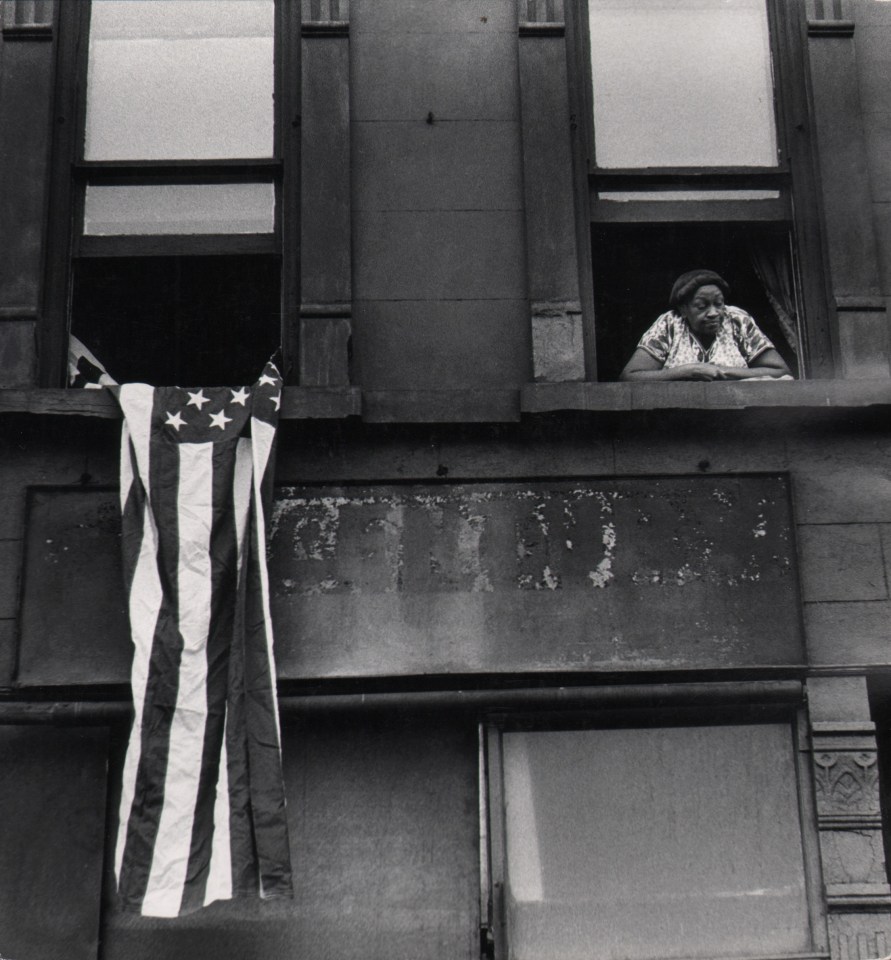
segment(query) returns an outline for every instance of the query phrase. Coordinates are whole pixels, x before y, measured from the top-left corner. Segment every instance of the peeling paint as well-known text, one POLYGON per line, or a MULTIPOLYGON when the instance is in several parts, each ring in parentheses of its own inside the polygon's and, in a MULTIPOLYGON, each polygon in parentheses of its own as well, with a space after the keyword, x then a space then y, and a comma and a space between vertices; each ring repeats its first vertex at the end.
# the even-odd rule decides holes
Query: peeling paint
POLYGON ((388 584, 385 592, 396 592, 401 590, 403 582, 404 558, 404 546, 403 535, 404 531, 405 509, 402 504, 391 504, 385 517, 374 520, 370 524, 378 527, 383 535, 383 549, 388 575, 388 584))
POLYGON ((733 506, 733 500, 727 493, 721 490, 716 489, 711 493, 711 498, 723 506, 729 509, 733 506))
POLYGON ((473 580, 471 588, 472 592, 490 592, 494 590, 488 569, 483 565, 482 558, 481 542, 486 530, 487 518, 479 513, 462 517, 464 522, 459 529, 458 538, 458 551, 462 573, 472 576, 473 580))
POLYGON ((685 564, 676 571, 674 578, 676 585, 681 587, 700 578, 700 576, 689 564, 685 564))
POLYGON ((335 578, 326 578, 318 582, 306 585, 301 591, 302 595, 307 596, 318 595, 336 590, 340 583, 335 578))
POLYGON ((588 572, 588 578, 596 588, 605 588, 615 575, 612 572, 612 559, 606 556, 598 565, 596 569, 588 572))
MULTIPOLYGON (((598 564, 596 569, 588 572, 587 576, 595 588, 605 588, 614 577, 612 569, 613 556, 617 540, 615 524, 611 522, 602 526, 602 543, 604 547, 604 557, 598 564)), ((611 509, 602 512, 612 512, 611 509)))
POLYGON ((724 486, 706 486, 707 498, 719 507, 702 510, 703 501, 681 483, 666 480, 663 489, 634 490, 633 483, 616 489, 589 487, 454 488, 418 489, 382 488, 380 492, 358 489, 353 493, 307 494, 306 488, 282 488, 270 518, 276 555, 312 565, 279 581, 281 591, 312 594, 413 591, 420 580, 426 590, 488 594, 503 589, 556 591, 584 584, 594 588, 621 587, 620 577, 630 589, 683 587, 701 582, 722 591, 787 576, 795 569, 783 543, 789 543, 789 530, 783 523, 773 524, 777 502, 768 498, 740 500, 737 480, 724 486), (621 574, 617 566, 619 528, 626 532, 631 524, 628 561, 640 556, 641 564, 621 574), (777 552, 740 555, 745 534, 763 545, 770 543, 777 552), (515 563, 504 563, 506 549, 514 552, 515 563), (713 538, 704 537, 709 522, 713 538))
POLYGON ((532 515, 538 521, 539 527, 544 537, 547 538, 549 534, 549 525, 543 512, 546 507, 546 503, 543 502, 538 504, 532 515))
POLYGON ((655 569, 648 570, 635 570, 632 576, 632 580, 636 585, 651 584, 658 584, 662 583, 662 571, 655 569))

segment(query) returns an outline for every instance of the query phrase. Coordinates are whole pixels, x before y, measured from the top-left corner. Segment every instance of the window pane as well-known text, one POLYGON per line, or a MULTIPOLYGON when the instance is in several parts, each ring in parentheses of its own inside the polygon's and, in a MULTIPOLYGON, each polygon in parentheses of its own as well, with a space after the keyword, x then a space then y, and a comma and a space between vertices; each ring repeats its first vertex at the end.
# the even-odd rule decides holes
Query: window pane
POLYGON ((273 64, 274 0, 92 0, 90 29, 85 156, 86 160, 259 158, 273 156, 273 64))
POLYGON ((88 184, 86 191, 84 215, 84 234, 94 236, 125 235, 244 234, 273 232, 275 195, 273 183, 239 183, 235 184, 168 184, 128 186, 88 184))
POLYGON ((641 960, 660 957, 760 956, 808 951, 810 944, 791 731, 785 725, 518 733, 504 735, 504 757, 510 956, 519 960, 641 960))
POLYGON ((777 151, 766 0, 589 0, 596 157, 600 167, 695 166, 776 166, 777 151))

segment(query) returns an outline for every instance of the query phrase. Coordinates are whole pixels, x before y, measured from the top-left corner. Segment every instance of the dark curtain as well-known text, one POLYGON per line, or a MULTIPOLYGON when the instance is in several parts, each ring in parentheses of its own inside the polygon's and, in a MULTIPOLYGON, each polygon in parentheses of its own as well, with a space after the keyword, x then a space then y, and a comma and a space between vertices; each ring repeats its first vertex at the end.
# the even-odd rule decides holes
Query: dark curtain
POLYGON ((785 340, 796 356, 800 354, 798 333, 799 325, 795 297, 791 257, 788 245, 781 238, 772 239, 764 238, 758 242, 750 244, 749 251, 752 266, 763 287, 767 298, 774 312, 785 340))

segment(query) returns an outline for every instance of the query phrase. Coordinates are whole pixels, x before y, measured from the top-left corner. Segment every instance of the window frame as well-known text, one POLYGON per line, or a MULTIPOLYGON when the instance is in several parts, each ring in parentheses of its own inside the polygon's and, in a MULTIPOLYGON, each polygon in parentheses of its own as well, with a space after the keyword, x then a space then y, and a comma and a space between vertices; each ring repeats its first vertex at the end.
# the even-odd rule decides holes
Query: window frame
POLYGON ((281 344, 286 344, 299 312, 300 106, 300 8, 290 0, 274 0, 273 86, 274 96, 273 152, 270 158, 234 158, 230 159, 91 161, 84 159, 90 11, 92 3, 56 4, 55 20, 56 52, 52 147, 44 273, 43 321, 40 339, 40 384, 51 387, 64 386, 74 258, 96 257, 239 255, 277 255, 281 265, 281 344), (275 191, 273 232, 240 234, 229 233, 85 235, 82 227, 87 184, 116 185, 272 183, 275 191))
POLYGON ((824 899, 815 796, 808 750, 810 735, 806 708, 801 702, 771 703, 746 702, 746 692, 727 684, 727 690, 716 693, 710 705, 686 700, 683 687, 674 687, 667 698, 626 696, 618 689, 618 703, 605 698, 601 709, 577 709, 554 712, 521 712, 493 714, 479 723, 480 870, 480 956, 489 960, 506 960, 510 957, 507 909, 507 857, 504 778, 502 737, 507 732, 576 731, 617 728, 636 729, 665 727, 742 726, 757 724, 777 724, 788 726, 795 774, 811 950, 807 954, 779 955, 771 960, 828 960, 827 910, 824 899), (654 706, 665 699, 676 701, 674 706, 654 706))
POLYGON ((839 355, 838 336, 830 289, 816 146, 811 133, 811 102, 807 55, 807 28, 805 0, 765 0, 768 16, 777 136, 778 161, 775 167, 692 167, 600 168, 595 163, 594 114, 588 8, 588 0, 566 0, 566 28, 569 57, 569 79, 576 172, 576 202, 580 215, 582 301, 585 315, 591 317, 588 333, 592 343, 596 332, 593 289, 596 282, 590 235, 592 226, 611 223, 732 222, 787 224, 795 253, 793 268, 801 325, 800 338, 804 352, 799 361, 803 377, 816 379, 836 377, 836 362, 839 355), (779 189, 780 200, 632 201, 610 204, 598 199, 600 189, 641 189, 649 186, 712 189, 779 189))

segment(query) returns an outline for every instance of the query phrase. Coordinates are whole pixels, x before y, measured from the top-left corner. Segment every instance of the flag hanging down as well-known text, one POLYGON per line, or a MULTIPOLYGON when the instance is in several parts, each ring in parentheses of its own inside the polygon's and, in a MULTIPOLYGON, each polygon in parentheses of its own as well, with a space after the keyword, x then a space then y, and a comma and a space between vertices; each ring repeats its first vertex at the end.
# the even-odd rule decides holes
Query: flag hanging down
POLYGON ((115 865, 119 893, 125 908, 152 916, 178 916, 216 900, 251 894, 266 898, 292 895, 265 554, 265 510, 271 491, 272 458, 282 382, 271 362, 254 387, 188 389, 129 384, 114 388, 124 414, 121 451, 121 487, 123 559, 134 653, 132 684, 135 715, 125 764, 115 865))

